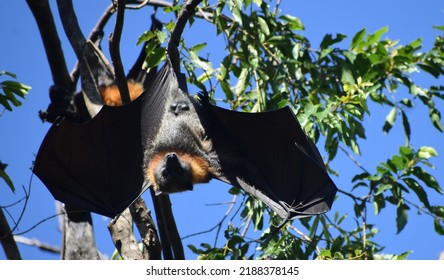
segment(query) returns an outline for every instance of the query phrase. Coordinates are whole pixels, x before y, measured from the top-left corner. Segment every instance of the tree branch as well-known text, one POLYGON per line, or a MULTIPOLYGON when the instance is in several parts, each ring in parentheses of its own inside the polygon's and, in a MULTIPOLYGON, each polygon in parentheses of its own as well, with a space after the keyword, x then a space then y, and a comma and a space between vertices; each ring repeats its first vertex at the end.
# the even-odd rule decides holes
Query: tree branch
POLYGON ((20 260, 22 259, 16 243, 12 234, 12 232, 7 221, 2 208, 0 208, 0 242, 2 246, 5 253, 7 259, 12 260, 20 260))
POLYGON ((70 75, 67 68, 61 44, 55 25, 53 16, 49 5, 48 0, 26 0, 29 7, 35 18, 43 43, 46 54, 49 64, 54 83, 54 84, 70 90, 74 90, 75 86, 71 79, 70 75))
POLYGON ((137 242, 134 237, 134 234, 132 230, 132 218, 128 207, 122 214, 118 216, 114 219, 108 224, 108 228, 111 234, 114 243, 121 257, 125 260, 139 260, 143 259, 142 253, 139 248, 137 242))
POLYGON ((75 87, 75 82, 72 80, 67 68, 63 52, 60 41, 49 4, 47 0, 27 0, 28 5, 35 18, 42 40, 49 65, 54 83, 54 84, 50 89, 50 98, 51 102, 46 111, 40 111, 39 115, 42 120, 52 122, 60 115, 65 115, 69 112, 73 112, 72 99, 74 95, 75 87))
POLYGON ((161 260, 161 246, 159 238, 157 234, 157 230, 154 222, 151 216, 150 212, 147 208, 144 200, 139 197, 130 207, 131 215, 137 227, 142 239, 143 244, 145 249, 143 253, 143 258, 150 260, 161 260))
POLYGON ((188 0, 183 7, 178 17, 175 25, 171 33, 171 36, 169 40, 167 49, 171 63, 172 63, 173 68, 176 72, 180 72, 180 60, 178 48, 181 38, 183 32, 187 22, 189 18, 195 14, 196 7, 203 1, 201 0, 188 0))
POLYGON ((90 102, 87 106, 91 116, 94 116, 100 109, 102 104, 103 104, 99 93, 98 84, 98 70, 100 67, 98 60, 91 47, 86 44, 86 40, 82 33, 75 14, 72 2, 71 0, 57 0, 59 12, 63 27, 70 43, 79 61, 79 65, 82 88, 87 97, 90 102))
POLYGON ((53 246, 45 243, 43 243, 37 239, 33 238, 32 239, 21 236, 14 236, 14 240, 19 243, 25 244, 25 245, 37 247, 37 248, 48 252, 60 254, 61 253, 61 249, 58 247, 53 246))
POLYGON ((119 90, 122 102, 123 105, 131 103, 126 77, 120 55, 120 43, 123 26, 125 9, 125 0, 117 0, 117 13, 115 26, 114 31, 109 38, 109 46, 111 58, 113 62, 115 75, 115 81, 119 90))
POLYGON ((58 208, 56 212, 65 214, 61 220, 63 224, 61 225, 63 238, 62 247, 62 259, 67 260, 96 260, 101 259, 96 246, 93 227, 91 213, 87 211, 83 210, 70 208, 68 205, 63 206, 61 203, 57 203, 58 208))

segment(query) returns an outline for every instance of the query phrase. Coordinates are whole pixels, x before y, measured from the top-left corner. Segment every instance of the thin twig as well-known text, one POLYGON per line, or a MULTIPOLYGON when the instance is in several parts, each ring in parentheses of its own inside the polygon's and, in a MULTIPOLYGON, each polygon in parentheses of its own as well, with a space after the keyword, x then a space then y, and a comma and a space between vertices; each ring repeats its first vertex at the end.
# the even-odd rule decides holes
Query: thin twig
POLYGON ((245 237, 246 234, 248 230, 252 220, 253 215, 251 213, 248 217, 246 224, 241 234, 241 237, 245 237))
MULTIPOLYGON (((292 225, 290 224, 287 226, 289 227, 293 230, 305 240, 311 243, 312 242, 313 242, 311 238, 301 231, 292 225)), ((320 249, 316 244, 315 248, 318 254, 320 254, 320 249)))
POLYGON ((369 174, 371 173, 367 171, 353 156, 343 147, 339 145, 338 148, 348 156, 351 161, 363 171, 369 174))
POLYGON ((143 8, 143 7, 148 5, 148 3, 152 0, 144 0, 143 2, 137 5, 133 5, 127 4, 125 7, 126 9, 130 9, 135 10, 143 8))
MULTIPOLYGON (((212 231, 217 228, 218 229, 215 240, 214 244, 214 248, 216 246, 218 238, 219 233, 223 223, 229 215, 234 207, 237 197, 235 194, 231 202, 222 203, 225 204, 230 204, 230 206, 227 210, 223 217, 216 225, 211 228, 207 230, 191 234, 186 236, 182 238, 182 240, 195 236, 208 233, 212 231)), ((215 204, 211 204, 209 205, 213 205, 215 204)))

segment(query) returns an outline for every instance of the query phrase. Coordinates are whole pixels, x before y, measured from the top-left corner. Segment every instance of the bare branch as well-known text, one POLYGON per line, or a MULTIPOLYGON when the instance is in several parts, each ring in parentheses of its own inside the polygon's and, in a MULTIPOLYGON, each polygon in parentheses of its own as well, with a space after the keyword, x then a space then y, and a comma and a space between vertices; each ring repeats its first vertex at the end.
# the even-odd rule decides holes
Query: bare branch
POLYGON ((97 72, 99 66, 97 58, 92 50, 92 48, 86 44, 86 40, 82 33, 75 14, 72 2, 71 0, 57 0, 58 7, 60 16, 64 30, 73 49, 79 61, 79 65, 82 87, 83 90, 92 104, 88 105, 88 110, 92 116, 96 114, 100 108, 93 105, 95 104, 100 106, 102 103, 100 96, 98 87, 97 72))
POLYGON ((178 48, 181 38, 183 32, 187 22, 189 18, 195 14, 196 7, 203 1, 201 0, 188 0, 183 7, 178 17, 174 28, 171 33, 171 36, 169 40, 167 49, 171 63, 172 63, 173 68, 176 72, 180 72, 180 60, 178 48))
POLYGON ((159 238, 157 234, 157 230, 151 215, 150 211, 148 210, 144 200, 140 196, 130 207, 131 215, 137 227, 142 239, 143 244, 145 249, 143 253, 144 259, 155 260, 161 260, 161 246, 159 238))
POLYGON ((64 219, 62 219, 63 224, 62 227, 63 240, 62 253, 62 259, 67 260, 96 260, 101 259, 97 249, 95 241, 91 213, 87 211, 78 209, 70 209, 66 204, 64 208, 61 204, 57 204, 61 206, 58 210, 58 213, 67 213, 63 215, 64 219))
POLYGON ((26 0, 28 5, 35 18, 44 46, 53 79, 55 84, 67 89, 74 90, 75 86, 72 81, 65 62, 63 51, 61 47, 61 43, 56 29, 53 16, 49 5, 48 0, 26 0))
POLYGON ((132 220, 129 208, 127 208, 122 214, 118 216, 114 219, 108 224, 108 228, 111 234, 114 243, 121 257, 126 260, 139 260, 143 259, 142 253, 138 246, 137 242, 134 237, 132 229, 132 220))
POLYGON ((252 220, 253 214, 249 214, 248 217, 247 221, 243 230, 240 236, 243 238, 244 238, 248 230, 252 220))
POLYGON ((123 105, 131 103, 126 77, 120 55, 120 43, 123 26, 125 9, 125 0, 117 0, 117 13, 115 26, 114 31, 109 38, 109 44, 110 54, 113 62, 115 75, 115 81, 119 90, 122 102, 123 105))
POLYGON ((59 247, 56 247, 42 242, 37 239, 33 238, 32 239, 21 236, 14 236, 14 240, 19 243, 24 244, 29 246, 33 246, 44 251, 60 254, 61 250, 59 247))

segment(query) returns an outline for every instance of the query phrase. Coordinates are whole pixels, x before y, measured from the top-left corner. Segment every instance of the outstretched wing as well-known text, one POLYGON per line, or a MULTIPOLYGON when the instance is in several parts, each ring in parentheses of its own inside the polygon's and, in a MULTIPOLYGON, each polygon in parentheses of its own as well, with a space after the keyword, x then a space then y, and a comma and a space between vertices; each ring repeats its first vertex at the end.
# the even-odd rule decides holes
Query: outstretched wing
POLYGON ((94 118, 85 123, 77 124, 66 118, 61 119, 53 124, 43 141, 37 155, 34 166, 33 171, 47 187, 56 199, 65 203, 110 217, 114 217, 126 208, 144 191, 143 161, 143 146, 156 135, 163 113, 168 93, 164 91, 165 85, 171 81, 169 72, 171 68, 164 66, 156 75, 149 89, 144 92, 139 98, 127 105, 119 107, 110 107, 105 105, 94 118))
POLYGON ((36 158, 33 171, 47 187, 56 199, 65 203, 101 214, 106 216, 113 217, 125 209, 142 191, 143 175, 141 169, 143 151, 141 143, 140 124, 141 100, 138 99, 128 105, 121 107, 112 107, 104 106, 98 114, 88 122, 83 124, 76 124, 65 118, 53 124, 43 141, 36 158))
POLYGON ((210 136, 213 141, 213 148, 219 156, 221 175, 218 179, 243 189, 265 203, 281 217, 287 219, 298 218, 323 213, 329 210, 336 194, 337 188, 327 173, 323 162, 316 147, 302 130, 294 115, 288 107, 274 111, 262 113, 245 113, 232 111, 206 104, 206 111, 211 118, 210 136))

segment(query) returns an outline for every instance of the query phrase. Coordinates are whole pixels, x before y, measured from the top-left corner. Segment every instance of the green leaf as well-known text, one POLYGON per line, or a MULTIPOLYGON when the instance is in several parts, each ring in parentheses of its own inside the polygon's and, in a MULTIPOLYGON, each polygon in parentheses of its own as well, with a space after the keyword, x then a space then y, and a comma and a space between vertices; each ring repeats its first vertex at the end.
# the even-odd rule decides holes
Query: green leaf
POLYGON ((407 223, 408 219, 408 214, 407 210, 403 204, 401 204, 401 205, 397 207, 396 223, 397 225, 397 234, 399 234, 404 228, 407 223))
POLYGON ((17 95, 23 98, 25 97, 31 88, 32 87, 23 84, 16 81, 5 81, 1 83, 1 84, 3 88, 5 87, 7 88, 17 95))
POLYGON ((433 26, 433 28, 437 30, 444 31, 444 26, 435 26, 437 25, 433 26))
POLYGON ((401 254, 396 256, 396 260, 406 260, 407 258, 413 251, 409 251, 405 252, 401 254))
POLYGON ((13 73, 6 71, 2 70, 1 72, 0 70, 0 76, 5 75, 9 76, 15 79, 18 77, 13 73))
POLYGON ((428 208, 430 208, 430 205, 427 194, 424 189, 425 188, 422 188, 418 182, 412 178, 403 178, 403 180, 410 189, 414 191, 422 203, 428 208))
POLYGON ((401 109, 402 121, 404 129, 404 131, 406 139, 406 144, 407 146, 410 142, 411 130, 409 122, 407 117, 403 109, 402 111, 401 109))
POLYGON ((390 131, 394 124, 396 119, 396 110, 397 110, 396 106, 394 106, 386 117, 386 120, 383 127, 383 131, 387 134, 390 131))
POLYGON ((381 40, 382 35, 388 32, 388 26, 387 26, 378 30, 373 34, 369 35, 367 41, 367 46, 369 46, 381 40))
POLYGON ((403 156, 410 160, 413 159, 413 150, 408 146, 403 146, 399 147, 399 153, 403 156))
POLYGON ((261 17, 258 17, 258 21, 260 28, 263 34, 264 33, 267 37, 270 33, 270 31, 267 23, 266 20, 261 17))
POLYGON ((441 115, 439 111, 435 108, 431 108, 429 111, 429 115, 432 122, 436 129, 437 128, 440 132, 444 132, 444 130, 443 126, 441 122, 441 115))
POLYGON ((419 68, 420 68, 424 71, 430 74, 436 78, 440 78, 439 77, 441 73, 441 68, 436 65, 431 63, 425 64, 427 63, 421 63, 421 62, 417 64, 419 68))
POLYGON ((378 188, 375 194, 375 196, 376 196, 382 193, 386 190, 388 190, 392 188, 392 185, 390 184, 381 184, 378 188))
POLYGON ((295 30, 304 30, 305 28, 301 20, 296 17, 289 15, 284 15, 279 18, 287 21, 288 25, 289 28, 295 30))
POLYGON ((150 31, 152 30, 144 32, 144 33, 139 37, 137 41, 137 45, 139 45, 157 36, 156 35, 153 31, 150 31))
POLYGON ((318 258, 323 259, 331 259, 332 255, 331 251, 326 249, 321 249, 321 251, 319 255, 318 254, 318 258))
POLYGON ((352 69, 349 63, 348 62, 344 62, 341 66, 342 66, 341 81, 344 85, 346 84, 350 85, 354 85, 355 84, 355 80, 352 69))
POLYGON ((435 218, 437 219, 434 219, 434 225, 435 231, 439 234, 444 236, 444 227, 443 220, 439 218, 435 218))
POLYGON ((168 13, 178 11, 182 8, 182 5, 176 5, 172 6, 168 6, 163 8, 164 13, 168 13))
POLYGON ((417 166, 412 169, 412 173, 419 179, 424 182, 427 186, 433 189, 439 193, 442 194, 443 192, 435 178, 430 174, 425 171, 425 170, 418 166, 417 166))
POLYGON ((424 147, 420 147, 418 151, 418 156, 423 159, 429 159, 431 157, 435 157, 439 155, 433 147, 422 146, 424 147))
POLYGON ((367 32, 365 28, 354 34, 356 35, 352 38, 351 49, 352 50, 357 51, 360 47, 364 39, 367 32))
POLYGON ((323 39, 320 45, 321 49, 326 49, 332 45, 340 42, 344 40, 348 36, 341 34, 337 33, 335 38, 333 38, 332 34, 326 34, 323 39))
POLYGON ((386 206, 384 197, 381 195, 377 195, 379 196, 375 196, 374 199, 373 203, 375 211, 375 215, 378 215, 382 209, 386 206))
POLYGON ((244 92, 246 88, 246 83, 248 76, 248 70, 247 68, 243 68, 239 76, 237 84, 236 83, 235 94, 238 96, 244 92))
POLYGON ((165 25, 165 28, 170 32, 174 29, 175 25, 175 22, 173 20, 169 20, 171 21, 165 25))
POLYGON ((13 192, 15 192, 15 188, 13 183, 9 176, 7 174, 3 169, 0 169, 0 178, 2 178, 10 188, 13 192))
POLYGON ((151 53, 146 53, 148 54, 147 58, 144 63, 143 68, 144 69, 149 69, 153 67, 158 65, 165 57, 166 49, 162 47, 157 47, 159 48, 155 48, 151 53))

